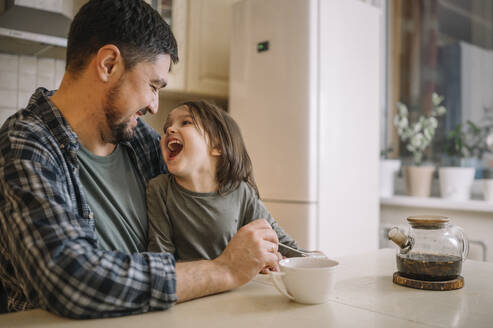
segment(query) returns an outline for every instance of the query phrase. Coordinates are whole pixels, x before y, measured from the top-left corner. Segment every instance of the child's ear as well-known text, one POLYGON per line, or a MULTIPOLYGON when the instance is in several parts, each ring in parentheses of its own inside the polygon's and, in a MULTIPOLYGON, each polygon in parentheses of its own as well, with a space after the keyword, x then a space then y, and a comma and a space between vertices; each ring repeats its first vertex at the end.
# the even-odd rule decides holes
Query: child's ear
POLYGON ((222 154, 221 150, 217 148, 213 148, 211 151, 211 156, 216 156, 218 157, 222 155, 222 154))

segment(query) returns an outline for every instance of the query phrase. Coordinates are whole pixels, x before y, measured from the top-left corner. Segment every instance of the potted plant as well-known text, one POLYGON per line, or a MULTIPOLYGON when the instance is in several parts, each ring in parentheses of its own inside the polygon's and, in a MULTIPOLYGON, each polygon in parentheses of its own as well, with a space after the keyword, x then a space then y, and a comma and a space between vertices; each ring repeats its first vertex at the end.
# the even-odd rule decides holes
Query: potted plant
POLYGON ((429 114, 420 116, 417 122, 410 124, 408 110, 405 104, 397 102, 397 114, 394 119, 394 124, 397 129, 397 132, 402 142, 406 143, 406 148, 412 155, 412 165, 406 166, 404 172, 408 193, 410 196, 427 197, 430 195, 432 177, 434 170, 434 166, 427 165, 423 165, 423 157, 425 151, 431 143, 436 129, 438 125, 437 117, 444 115, 447 109, 441 105, 444 98, 433 92, 432 97, 432 109, 429 114))
MULTIPOLYGON (((471 188, 475 177, 478 179, 488 179, 487 175, 488 171, 484 169, 482 161, 485 154, 493 152, 490 145, 493 141, 493 125, 489 124, 477 125, 471 121, 468 121, 464 124, 459 124, 453 129, 448 132, 443 148, 446 153, 442 160, 442 166, 439 170, 441 197, 458 200, 465 200, 470 199, 471 188)), ((485 184, 489 182, 485 181, 485 184)))
POLYGON ((468 151, 470 156, 467 160, 472 163, 465 163, 476 167, 476 171, 475 178, 478 179, 484 178, 484 174, 483 170, 485 166, 491 166, 483 162, 483 160, 486 154, 491 154, 493 150, 491 145, 493 136, 493 122, 491 121, 491 117, 486 117, 481 121, 481 125, 476 125, 471 122, 468 127, 467 131, 469 139, 467 151, 468 151))
POLYGON ((393 159, 389 158, 389 154, 393 153, 393 148, 390 147, 385 149, 380 152, 380 197, 390 197, 394 195, 394 184, 395 176, 400 169, 401 161, 398 159, 393 159))
POLYGON ((471 156, 475 147, 473 142, 480 133, 480 129, 471 121, 467 121, 465 127, 460 123, 448 133, 445 145, 445 149, 447 156, 444 161, 445 165, 439 168, 439 173, 440 191, 442 198, 457 200, 461 201, 470 199, 471 188, 474 180, 475 168, 466 165, 466 159, 471 156))

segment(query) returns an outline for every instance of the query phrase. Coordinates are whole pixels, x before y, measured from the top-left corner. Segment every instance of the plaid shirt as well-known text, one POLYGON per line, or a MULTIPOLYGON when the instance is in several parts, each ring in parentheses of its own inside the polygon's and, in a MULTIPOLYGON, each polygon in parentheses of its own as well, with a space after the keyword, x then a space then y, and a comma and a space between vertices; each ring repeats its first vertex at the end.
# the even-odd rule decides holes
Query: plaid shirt
MULTIPOLYGON (((76 135, 62 115, 48 98, 54 93, 40 87, 33 95, 27 108, 19 111, 0 128, 0 278, 7 293, 9 310, 14 311, 40 307, 56 314, 76 318, 90 318, 116 316, 170 308, 176 301, 176 290, 175 261, 172 255, 164 253, 141 253, 129 254, 116 251, 106 251, 99 247, 92 211, 89 207, 78 177, 78 164, 77 153, 79 145, 76 135)), ((131 142, 124 143, 144 183, 166 170, 160 152, 158 134, 139 119, 135 137, 131 142)))

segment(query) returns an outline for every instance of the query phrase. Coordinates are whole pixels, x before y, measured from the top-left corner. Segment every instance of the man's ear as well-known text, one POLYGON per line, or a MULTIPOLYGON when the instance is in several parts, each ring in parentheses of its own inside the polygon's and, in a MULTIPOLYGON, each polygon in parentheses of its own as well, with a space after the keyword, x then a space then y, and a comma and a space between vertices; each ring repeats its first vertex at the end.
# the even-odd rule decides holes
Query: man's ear
POLYGON ((217 148, 213 148, 211 151, 211 156, 213 156, 220 157, 222 154, 221 150, 217 148))
POLYGON ((123 59, 119 50, 114 44, 105 45, 99 49, 96 55, 96 64, 97 74, 102 81, 107 82, 111 80, 115 76, 120 75, 123 68, 123 59))

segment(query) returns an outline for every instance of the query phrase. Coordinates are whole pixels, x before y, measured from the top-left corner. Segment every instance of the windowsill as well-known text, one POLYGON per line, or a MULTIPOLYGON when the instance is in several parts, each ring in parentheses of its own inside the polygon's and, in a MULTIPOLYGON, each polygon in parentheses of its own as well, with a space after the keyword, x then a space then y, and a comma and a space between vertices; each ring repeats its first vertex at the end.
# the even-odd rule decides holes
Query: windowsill
POLYGON ((384 197, 380 198, 380 204, 386 206, 415 207, 437 209, 442 209, 462 211, 481 212, 488 212, 493 213, 493 203, 487 202, 483 200, 476 200, 458 201, 440 198, 438 197, 428 197, 424 198, 400 195, 396 195, 392 197, 384 197))
POLYGON ((403 177, 396 177, 395 182, 395 193, 393 197, 380 197, 380 204, 384 206, 393 206, 406 207, 423 208, 444 210, 450 210, 470 212, 493 213, 493 203, 487 202, 483 200, 482 189, 482 184, 480 180, 475 180, 471 189, 471 200, 463 201, 459 201, 441 198, 440 196, 439 183, 438 179, 433 179, 431 189, 431 197, 417 197, 407 196, 406 186, 403 177))

